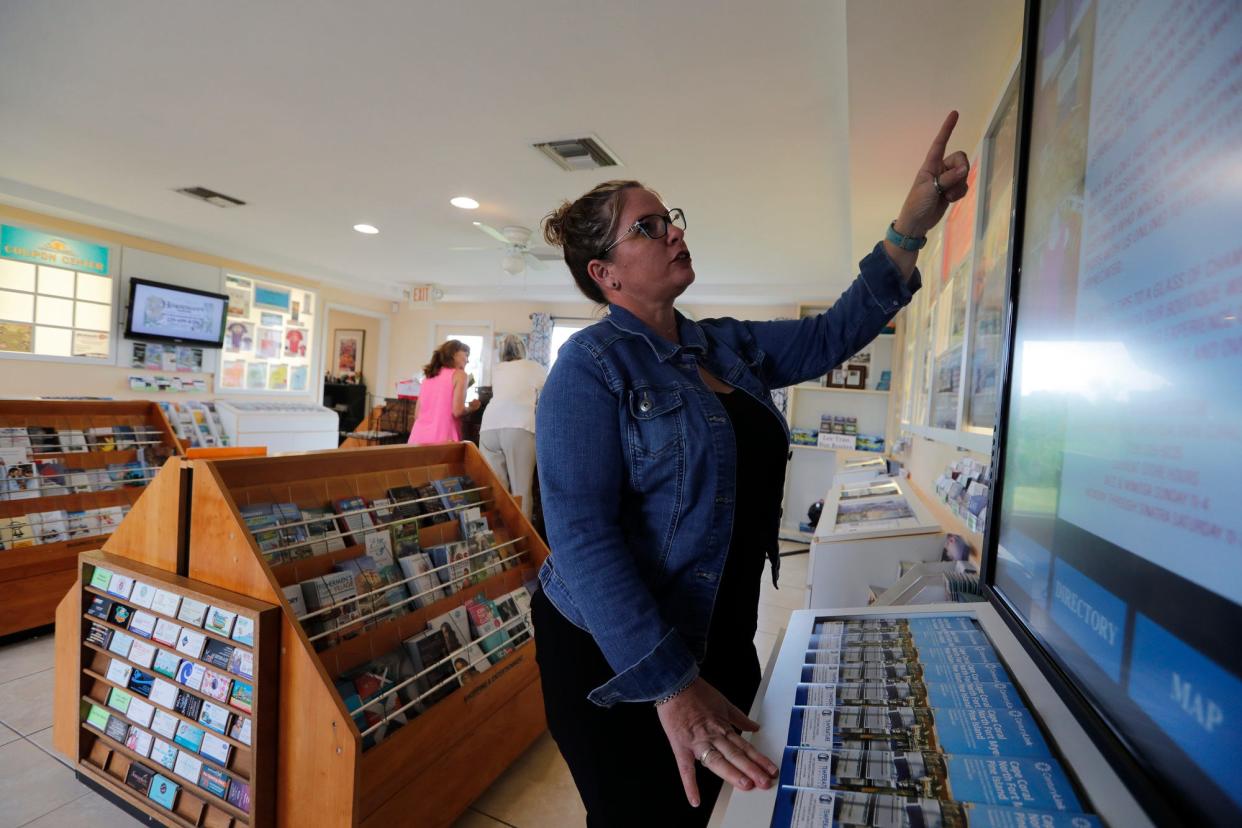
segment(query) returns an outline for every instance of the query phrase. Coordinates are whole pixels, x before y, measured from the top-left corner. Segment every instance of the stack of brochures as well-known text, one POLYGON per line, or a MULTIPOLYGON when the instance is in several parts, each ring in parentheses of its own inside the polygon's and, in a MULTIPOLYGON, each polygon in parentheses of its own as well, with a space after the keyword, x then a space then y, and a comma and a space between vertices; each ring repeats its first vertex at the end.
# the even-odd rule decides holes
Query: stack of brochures
POLYGON ((905 619, 891 618, 818 622, 808 643, 789 727, 772 827, 1037 825, 1049 828, 1085 828, 1102 825, 1054 755, 989 640, 973 619, 961 616, 928 616, 905 619))

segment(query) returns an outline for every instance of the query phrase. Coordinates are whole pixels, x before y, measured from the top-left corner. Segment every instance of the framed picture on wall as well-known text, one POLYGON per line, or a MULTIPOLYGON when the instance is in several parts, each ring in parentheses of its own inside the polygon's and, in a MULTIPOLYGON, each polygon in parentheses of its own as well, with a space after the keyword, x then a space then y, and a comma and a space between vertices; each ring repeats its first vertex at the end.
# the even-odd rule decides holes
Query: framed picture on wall
POLYGON ((336 329, 334 333, 334 339, 332 373, 338 376, 356 376, 362 369, 365 335, 365 331, 360 329, 336 329))

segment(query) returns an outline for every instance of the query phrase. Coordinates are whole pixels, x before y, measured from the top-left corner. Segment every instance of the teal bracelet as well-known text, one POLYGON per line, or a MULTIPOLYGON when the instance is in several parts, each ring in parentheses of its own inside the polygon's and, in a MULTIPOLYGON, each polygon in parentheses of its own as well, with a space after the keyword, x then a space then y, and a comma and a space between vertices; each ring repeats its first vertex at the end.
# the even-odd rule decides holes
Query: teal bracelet
POLYGON ((909 236, 901 234, 895 227, 895 220, 889 224, 885 238, 888 241, 903 250, 914 251, 922 249, 926 245, 927 241, 926 236, 921 237, 909 236))

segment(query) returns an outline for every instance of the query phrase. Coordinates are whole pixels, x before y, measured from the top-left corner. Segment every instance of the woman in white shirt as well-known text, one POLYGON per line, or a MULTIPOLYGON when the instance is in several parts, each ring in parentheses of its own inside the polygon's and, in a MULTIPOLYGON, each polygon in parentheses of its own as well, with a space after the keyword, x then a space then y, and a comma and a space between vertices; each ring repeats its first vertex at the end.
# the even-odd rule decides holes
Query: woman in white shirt
POLYGON ((511 334, 503 340, 500 351, 500 362, 492 371, 492 397, 484 411, 480 431, 480 448, 485 459, 515 497, 519 497, 524 515, 530 517, 532 486, 535 463, 535 408, 538 394, 546 379, 546 370, 539 363, 526 358, 525 346, 520 338, 511 334))

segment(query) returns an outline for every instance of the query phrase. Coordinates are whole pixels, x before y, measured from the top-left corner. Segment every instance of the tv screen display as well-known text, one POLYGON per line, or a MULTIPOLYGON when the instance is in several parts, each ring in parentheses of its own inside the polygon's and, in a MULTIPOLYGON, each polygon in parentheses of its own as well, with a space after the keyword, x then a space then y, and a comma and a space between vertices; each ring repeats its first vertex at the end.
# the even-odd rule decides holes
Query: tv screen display
POLYGON ((130 280, 130 297, 125 337, 132 339, 192 344, 209 347, 222 347, 228 303, 228 296, 153 282, 135 278, 130 280))
POLYGON ((1002 423, 1003 466, 991 532, 996 544, 989 579, 995 596, 1014 613, 1085 701, 1088 715, 1138 763, 1127 775, 1137 793, 1149 789, 1188 824, 1242 824, 1242 607, 1242 180, 1242 4, 1235 2, 1175 4, 1121 0, 1044 0, 1028 6, 1023 128, 1025 172, 1015 242, 1018 269, 1007 402, 1002 423))

